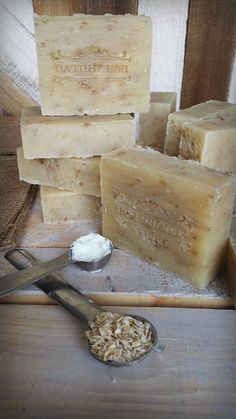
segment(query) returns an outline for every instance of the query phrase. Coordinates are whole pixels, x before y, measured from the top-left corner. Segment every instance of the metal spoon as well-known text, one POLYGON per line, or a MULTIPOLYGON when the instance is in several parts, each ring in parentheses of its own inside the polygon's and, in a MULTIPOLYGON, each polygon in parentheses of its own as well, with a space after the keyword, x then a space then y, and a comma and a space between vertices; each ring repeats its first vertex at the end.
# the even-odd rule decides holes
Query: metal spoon
POLYGON ((47 262, 35 265, 20 272, 16 272, 11 274, 6 275, 0 278, 0 296, 3 296, 15 290, 23 287, 36 281, 37 279, 42 278, 49 274, 61 269, 73 263, 74 263, 82 270, 89 272, 98 272, 103 269, 110 259, 112 254, 113 248, 111 241, 110 244, 110 253, 99 259, 92 261, 93 262, 75 261, 72 257, 72 245, 67 252, 58 257, 47 262))
MULTIPOLYGON (((50 297, 56 301, 73 315, 87 322, 93 321, 96 317, 98 315, 105 311, 83 295, 76 289, 62 280, 58 274, 50 274, 44 278, 37 280, 34 284, 43 291, 50 297)), ((14 266, 19 270, 22 270, 31 266, 39 266, 39 262, 30 254, 24 250, 20 249, 9 250, 5 255, 5 258, 14 266)), ((152 336, 152 348, 135 360, 121 363, 110 361, 105 361, 96 356, 91 350, 91 347, 89 343, 88 344, 91 355, 101 362, 102 362, 110 366, 120 367, 133 365, 146 357, 157 344, 158 338, 156 330, 152 324, 142 317, 128 314, 132 317, 140 321, 149 323, 152 336)))

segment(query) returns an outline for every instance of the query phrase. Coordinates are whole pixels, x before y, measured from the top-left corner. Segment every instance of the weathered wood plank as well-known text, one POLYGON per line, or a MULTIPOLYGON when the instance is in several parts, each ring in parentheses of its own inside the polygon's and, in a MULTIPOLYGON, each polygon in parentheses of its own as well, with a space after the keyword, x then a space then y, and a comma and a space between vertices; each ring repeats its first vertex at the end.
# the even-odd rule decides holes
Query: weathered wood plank
POLYGON ((0 328, 1 332, 0 347, 1 356, 0 363, 1 397, 0 406, 2 418, 53 418, 62 419, 66 418, 113 419, 187 418, 232 419, 236 417, 236 403, 235 399, 236 385, 236 357, 235 312, 230 310, 197 310, 161 308, 157 309, 109 308, 110 310, 132 313, 146 317, 156 326, 163 351, 151 353, 144 361, 129 368, 114 368, 103 365, 89 355, 84 334, 86 326, 59 307, 19 306, 0 305, 0 328))
POLYGON ((235 52, 236 16, 236 2, 233 0, 210 0, 206 2, 205 0, 190 0, 187 35, 185 59, 181 98, 181 108, 186 108, 193 105, 210 99, 227 100, 231 77, 231 73, 235 52))
POLYGON ((33 0, 33 4, 34 12, 39 15, 47 15, 51 16, 58 15, 64 16, 68 15, 72 15, 75 13, 86 13, 86 0, 76 1, 78 0, 33 0))
POLYGON ((102 15, 106 13, 117 14, 124 14, 126 13, 137 14, 137 0, 125 0, 121 2, 116 0, 84 0, 80 1, 72 0, 33 0, 34 12, 40 15, 72 15, 76 13, 80 13, 98 15, 102 15))
MULTIPOLYGON (((38 76, 35 41, 33 34, 27 30, 25 26, 21 23, 19 14, 15 16, 14 13, 8 11, 8 9, 2 5, 0 0, 0 36, 1 40, 0 45, 0 71, 9 76, 10 79, 14 81, 15 84, 30 97, 31 97, 37 102, 39 102, 38 76)), ((32 24, 33 26, 33 11, 31 2, 28 4, 29 8, 29 15, 31 16, 32 24)))
POLYGON ((0 108, 8 114, 14 116, 20 116, 22 110, 24 106, 31 106, 35 105, 35 102, 14 84, 10 78, 2 72, 0 70, 0 108))
POLYGON ((16 20, 29 32, 32 34, 34 33, 34 28, 32 12, 32 0, 0 0, 0 4, 12 15, 13 15, 16 20))
MULTIPOLYGON (((121 250, 115 249, 109 263, 102 272, 91 274, 80 271, 74 264, 59 272, 62 278, 70 283, 76 288, 93 298, 97 303, 105 305, 160 306, 192 307, 209 308, 233 308, 233 302, 230 294, 228 280, 222 276, 211 282, 207 288, 203 290, 199 290, 182 280, 157 268, 129 255, 121 250)), ((6 297, 1 302, 47 304, 50 300, 41 291, 32 286, 6 297)), ((41 248, 28 248, 29 252, 33 254, 39 260, 46 261, 62 254, 65 250, 61 249, 41 248)), ((0 274, 3 275, 14 271, 15 270, 5 259, 3 254, 0 254, 0 274)))
POLYGON ((121 1, 117 0, 90 0, 86 1, 86 13, 88 14, 92 14, 99 15, 107 13, 116 14, 124 14, 128 13, 133 14, 137 14, 137 10, 138 2, 137 0, 125 0, 121 1))

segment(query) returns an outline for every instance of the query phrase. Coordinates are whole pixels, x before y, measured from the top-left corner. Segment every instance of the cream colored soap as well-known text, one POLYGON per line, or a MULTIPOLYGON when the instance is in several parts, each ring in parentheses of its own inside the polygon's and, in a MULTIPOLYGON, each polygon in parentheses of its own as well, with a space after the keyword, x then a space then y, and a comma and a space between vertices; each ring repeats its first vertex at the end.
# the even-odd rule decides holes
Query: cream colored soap
POLYGON ((120 113, 145 112, 149 111, 150 93, 150 72, 152 29, 151 18, 144 16, 120 15, 106 15, 102 16, 82 15, 71 16, 39 16, 35 18, 35 32, 37 47, 42 115, 104 115, 120 113))
POLYGON ((17 157, 19 174, 20 180, 23 180, 31 184, 35 184, 49 186, 61 189, 65 189, 82 194, 100 196, 100 157, 82 158, 50 159, 32 159, 34 160, 25 159, 24 156, 22 147, 17 148, 17 157))
POLYGON ((200 120, 195 122, 185 123, 182 130, 182 135, 180 143, 180 158, 187 159, 196 160, 207 167, 224 171, 236 173, 236 119, 227 119, 223 120, 219 119, 210 119, 208 120, 200 120))
POLYGON ((227 259, 226 267, 227 273, 230 283, 231 290, 234 304, 236 309, 236 216, 232 218, 232 219, 229 237, 229 242, 228 246, 227 259))
POLYGON ((41 186, 40 190, 43 215, 43 220, 45 224, 67 223, 74 222, 101 222, 101 198, 90 195, 82 195, 75 192, 57 189, 45 186, 41 186))
POLYGON ((166 132, 166 128, 168 117, 168 115, 176 110, 176 93, 172 92, 151 92, 150 111, 147 113, 141 113, 139 116, 139 139, 138 144, 145 146, 151 146, 158 149, 159 151, 163 152, 166 132))
POLYGON ((164 149, 164 153, 168 155, 175 156, 179 156, 179 145, 181 137, 183 125, 184 123, 189 122, 196 121, 200 119, 207 118, 220 118, 227 114, 229 108, 234 105, 228 103, 215 100, 211 100, 206 102, 205 102, 177 112, 173 113, 169 115, 168 119, 164 149))
POLYGON ((216 275, 224 262, 235 193, 235 177, 223 173, 219 171, 211 170, 195 162, 182 160, 164 155, 153 149, 134 146, 117 150, 103 156, 101 160, 101 192, 103 208, 103 235, 111 239, 114 245, 161 268, 193 283, 200 288, 205 287, 216 275))
POLYGON ((128 114, 124 115, 104 116, 92 116, 51 117, 42 117, 40 111, 40 107, 25 107, 22 113, 21 122, 21 132, 24 155, 26 159, 47 158, 88 157, 96 155, 101 155, 121 146, 135 144, 134 121, 133 117, 128 114))

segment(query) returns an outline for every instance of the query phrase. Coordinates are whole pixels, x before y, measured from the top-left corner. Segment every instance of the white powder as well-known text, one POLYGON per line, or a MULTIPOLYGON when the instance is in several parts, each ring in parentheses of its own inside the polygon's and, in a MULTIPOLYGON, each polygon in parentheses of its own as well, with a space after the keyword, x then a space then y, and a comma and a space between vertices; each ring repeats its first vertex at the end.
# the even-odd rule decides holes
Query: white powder
POLYGON ((95 233, 91 233, 81 237, 73 242, 71 248, 72 254, 72 258, 74 261, 78 261, 91 262, 102 258, 111 252, 111 243, 109 239, 107 239, 100 235, 95 233))

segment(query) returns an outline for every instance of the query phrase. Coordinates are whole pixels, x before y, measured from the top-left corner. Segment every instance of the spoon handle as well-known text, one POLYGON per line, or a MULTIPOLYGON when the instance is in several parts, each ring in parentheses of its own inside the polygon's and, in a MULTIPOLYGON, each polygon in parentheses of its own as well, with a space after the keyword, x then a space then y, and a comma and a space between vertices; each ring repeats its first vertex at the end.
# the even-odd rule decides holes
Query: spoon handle
MULTIPOLYGON (((68 311, 75 316, 88 322, 95 319, 94 318, 102 311, 101 308, 81 294, 81 293, 69 284, 63 281, 63 280, 58 274, 50 274, 44 278, 37 280, 34 284, 43 291, 50 297, 56 301, 68 311)), ((5 255, 5 258, 14 266, 19 270, 22 270, 31 266, 39 265, 40 263, 37 259, 28 252, 22 249, 16 249, 8 251, 5 255)))
POLYGON ((69 252, 67 252, 62 255, 50 261, 35 265, 28 268, 20 272, 15 272, 11 274, 6 275, 0 278, 0 296, 4 296, 12 291, 23 287, 28 284, 32 283, 38 279, 43 277, 72 263, 72 261, 69 256, 69 252))

